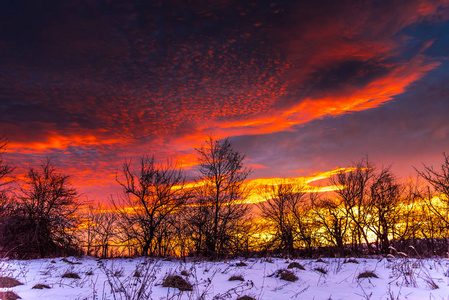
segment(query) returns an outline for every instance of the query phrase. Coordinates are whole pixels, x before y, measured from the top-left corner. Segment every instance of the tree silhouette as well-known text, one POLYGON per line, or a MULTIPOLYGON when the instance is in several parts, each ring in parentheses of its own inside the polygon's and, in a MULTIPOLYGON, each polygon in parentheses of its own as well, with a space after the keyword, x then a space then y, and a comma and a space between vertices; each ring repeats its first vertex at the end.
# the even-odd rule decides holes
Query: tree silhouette
POLYGON ((237 226, 245 216, 248 209, 244 203, 247 193, 244 182, 252 170, 243 166, 244 155, 233 149, 229 139, 217 140, 210 137, 203 146, 196 149, 198 155, 200 179, 199 180, 200 185, 196 194, 196 205, 193 209, 189 223, 192 228, 193 238, 197 247, 197 251, 201 251, 208 256, 219 256, 224 254, 226 248, 230 247, 231 232, 237 232, 237 226))
POLYGON ((361 247, 366 244, 371 251, 372 249, 368 236, 369 218, 370 213, 369 198, 370 187, 374 174, 374 166, 367 156, 359 162, 353 165, 354 169, 350 172, 341 171, 336 175, 330 178, 330 182, 336 186, 345 187, 336 190, 335 195, 338 200, 343 206, 345 211, 345 215, 351 222, 351 230, 353 241, 353 245, 361 247))
POLYGON ((306 247, 310 248, 311 244, 311 233, 312 227, 310 223, 308 214, 310 201, 307 195, 305 185, 298 183, 288 183, 284 180, 275 184, 262 187, 259 193, 265 201, 258 204, 261 216, 268 222, 272 224, 274 231, 274 240, 278 240, 278 249, 289 253, 293 253, 295 246, 298 247, 298 242, 302 241, 306 247))
MULTIPOLYGON (((12 221, 10 219, 12 213, 14 209, 14 204, 12 199, 9 194, 10 188, 9 190, 10 184, 13 180, 8 178, 14 170, 14 168, 8 165, 4 160, 3 154, 6 150, 7 142, 7 138, 4 136, 0 136, 0 245, 6 245, 7 239, 6 233, 8 224, 12 221)), ((2 249, 0 246, 0 252, 2 249)))
POLYGON ((33 257, 37 256, 41 257, 71 254, 77 253, 77 242, 71 232, 79 223, 75 215, 75 213, 79 205, 78 199, 79 195, 75 188, 70 185, 70 176, 59 173, 53 163, 48 159, 41 164, 39 169, 30 167, 28 172, 17 196, 17 205, 8 225, 7 236, 8 246, 21 257, 33 257))
POLYGON ((447 228, 449 225, 449 218, 448 214, 449 210, 449 155, 443 152, 444 160, 441 166, 441 170, 438 170, 431 166, 424 165, 424 170, 422 171, 415 169, 421 177, 429 183, 433 189, 433 194, 429 189, 427 193, 427 197, 426 201, 429 208, 433 213, 439 217, 439 219, 445 223, 447 228), (434 199, 435 195, 439 199, 434 199))
POLYGON ((140 160, 140 170, 137 172, 132 171, 130 161, 125 162, 122 169, 124 180, 117 179, 118 183, 122 186, 123 193, 118 201, 113 201, 114 205, 121 216, 128 242, 136 242, 139 246, 141 255, 154 255, 157 248, 158 248, 156 236, 159 231, 167 230, 170 223, 168 221, 170 214, 176 213, 180 210, 190 197, 190 193, 185 187, 185 177, 183 172, 178 165, 170 162, 163 164, 156 163, 154 156, 143 156, 140 160))
POLYGON ((14 168, 8 165, 4 160, 3 154, 6 150, 7 142, 7 138, 4 136, 0 136, 0 218, 8 212, 10 208, 10 204, 8 198, 7 192, 8 192, 7 186, 13 181, 8 178, 14 170, 14 168))

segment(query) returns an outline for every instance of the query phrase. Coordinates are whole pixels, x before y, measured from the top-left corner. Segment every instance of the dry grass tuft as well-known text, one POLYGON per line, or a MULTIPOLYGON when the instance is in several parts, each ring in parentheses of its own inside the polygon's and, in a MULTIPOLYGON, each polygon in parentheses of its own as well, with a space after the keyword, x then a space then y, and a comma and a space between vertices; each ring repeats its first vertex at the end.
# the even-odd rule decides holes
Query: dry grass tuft
POLYGON ((298 278, 292 271, 285 269, 279 269, 274 273, 268 276, 269 277, 270 277, 274 276, 287 281, 294 282, 298 280, 298 278))
POLYGON ((176 275, 172 275, 170 274, 165 277, 162 284, 163 287, 170 287, 179 289, 181 291, 192 291, 193 287, 191 283, 190 283, 180 276, 176 275))
POLYGON ((10 277, 0 277, 0 288, 11 288, 16 286, 23 285, 22 283, 15 279, 10 277))
POLYGON ((238 262, 240 263, 236 263, 237 268, 238 267, 242 267, 247 266, 247 264, 243 262, 238 262))
POLYGON ((432 277, 428 272, 429 271, 424 271, 421 277, 428 287, 433 290, 438 289, 439 289, 439 287, 437 283, 436 283, 432 277))
POLYGON ((344 262, 346 265, 346 263, 350 263, 359 264, 359 263, 356 259, 352 258, 348 259, 347 258, 344 262))
POLYGON ((140 270, 135 270, 134 274, 133 272, 133 277, 141 278, 139 277, 141 277, 141 273, 140 270))
POLYGON ((287 270, 283 270, 280 275, 280 279, 282 279, 287 281, 294 282, 298 280, 298 277, 291 271, 287 270))
POLYGON ((23 299, 12 291, 7 291, 5 292, 0 292, 0 299, 5 300, 12 300, 23 299))
POLYGON ((70 272, 63 274, 62 277, 63 278, 80 279, 81 279, 78 274, 71 272, 70 272))
POLYGON ((80 262, 73 262, 67 259, 67 258, 63 258, 60 260, 66 263, 73 265, 78 265, 82 263, 80 262))
MULTIPOLYGON (((122 277, 124 274, 124 269, 118 269, 116 270, 115 270, 112 276, 117 277, 122 277)), ((139 276, 134 276, 137 277, 139 276)))
POLYGON ((314 270, 325 275, 327 274, 327 270, 323 269, 325 268, 320 267, 316 267, 315 269, 314 267, 314 270))
POLYGON ((50 289, 51 287, 45 284, 36 284, 36 285, 31 288, 33 289, 50 289))
POLYGON ((358 280, 365 278, 378 278, 378 276, 372 271, 363 271, 365 272, 361 272, 357 277, 358 280))
POLYGON ((186 276, 188 276, 191 275, 187 272, 189 271, 183 270, 181 271, 181 275, 186 276))
POLYGON ((256 299, 250 296, 245 295, 245 296, 238 297, 237 300, 256 300, 256 299))
POLYGON ((287 268, 290 269, 296 268, 301 270, 305 270, 305 269, 302 265, 297 262, 291 262, 288 266, 287 268))
POLYGON ((229 280, 230 281, 244 281, 244 279, 242 275, 234 275, 230 277, 229 280))

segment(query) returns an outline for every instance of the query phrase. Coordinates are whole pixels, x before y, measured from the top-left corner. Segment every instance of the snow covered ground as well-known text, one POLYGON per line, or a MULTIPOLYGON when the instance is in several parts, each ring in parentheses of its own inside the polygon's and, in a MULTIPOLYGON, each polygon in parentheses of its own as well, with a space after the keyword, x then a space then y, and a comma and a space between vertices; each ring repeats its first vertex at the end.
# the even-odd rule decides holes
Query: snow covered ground
POLYGON ((255 299, 426 299, 449 299, 448 275, 449 261, 445 259, 419 259, 398 258, 366 259, 361 258, 351 259, 325 258, 321 260, 300 259, 290 260, 275 258, 260 258, 240 259, 215 262, 189 260, 185 263, 179 259, 168 260, 137 258, 105 259, 101 260, 89 257, 79 258, 42 259, 27 261, 8 260, 0 262, 0 276, 18 279, 23 285, 7 288, 0 288, 0 300, 4 291, 12 291, 23 299, 138 299, 139 290, 150 297, 141 299, 237 299, 243 296, 249 296, 255 299), (168 274, 180 276, 192 284, 192 291, 181 291, 177 288, 163 287, 162 282, 168 274), (299 278, 293 282, 280 278, 295 279, 289 272, 279 270, 290 270, 299 278), (297 262, 296 267, 287 268, 292 263, 297 262), (39 283, 43 289, 33 289, 39 283), (230 281, 231 276, 238 280, 230 281))

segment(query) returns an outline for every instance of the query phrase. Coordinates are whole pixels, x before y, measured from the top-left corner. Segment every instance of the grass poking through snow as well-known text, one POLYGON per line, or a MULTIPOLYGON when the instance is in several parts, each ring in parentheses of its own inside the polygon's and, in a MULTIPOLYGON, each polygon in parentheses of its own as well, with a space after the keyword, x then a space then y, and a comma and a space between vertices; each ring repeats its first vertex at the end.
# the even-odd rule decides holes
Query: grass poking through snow
POLYGON ((378 278, 378 276, 372 271, 365 271, 360 273, 359 273, 357 277, 358 281, 359 280, 366 278, 378 278))
POLYGON ((229 280, 230 281, 244 281, 244 279, 242 275, 234 275, 230 277, 229 280))
POLYGON ((81 279, 79 275, 77 273, 69 272, 64 274, 63 273, 62 278, 64 278, 79 279, 81 279))
POLYGON ((3 300, 10 300, 23 299, 17 295, 17 294, 12 291, 8 291, 4 292, 0 292, 0 299, 3 300))
POLYGON ((21 285, 22 285, 22 283, 15 279, 10 277, 0 277, 0 288, 10 288, 15 287, 21 285))
POLYGON ((45 284, 37 284, 33 286, 32 289, 50 289, 51 287, 45 284))
POLYGON ((293 282, 297 281, 299 279, 292 271, 285 269, 279 269, 274 273, 268 276, 269 277, 273 277, 271 276, 277 277, 281 279, 286 281, 293 282))
POLYGON ((164 279, 162 285, 164 287, 178 288, 180 291, 192 291, 194 287, 190 283, 180 276, 176 275, 168 274, 164 279))
POLYGON ((305 270, 305 269, 302 265, 297 262, 291 262, 288 266, 287 268, 290 269, 296 268, 301 270, 305 270))
POLYGON ((328 274, 327 273, 327 270, 321 267, 318 267, 314 268, 314 270, 324 275, 328 274))

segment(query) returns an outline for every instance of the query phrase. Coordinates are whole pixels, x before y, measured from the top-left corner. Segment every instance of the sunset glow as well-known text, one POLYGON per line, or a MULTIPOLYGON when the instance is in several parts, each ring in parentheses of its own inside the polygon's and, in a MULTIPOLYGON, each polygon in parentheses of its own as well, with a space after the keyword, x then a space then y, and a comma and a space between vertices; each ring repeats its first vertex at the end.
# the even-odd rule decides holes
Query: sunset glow
MULTIPOLYGON (((248 182, 253 185, 273 184, 279 180, 304 182, 311 190, 331 191, 338 187, 324 186, 314 187, 318 180, 327 178, 363 155, 369 155, 379 165, 390 165, 402 177, 409 176, 420 163, 435 164, 443 151, 447 151, 449 135, 447 89, 448 74, 447 45, 449 26, 449 0, 414 0, 389 3, 346 1, 324 3, 311 1, 291 2, 287 1, 254 3, 227 1, 197 3, 165 1, 121 1, 100 4, 96 1, 35 5, 28 1, 1 4, 0 24, 7 29, 1 36, 2 56, 0 86, 0 133, 9 139, 4 158, 15 166, 17 177, 25 173, 27 168, 49 157, 66 173, 72 176, 72 182, 87 199, 103 202, 121 192, 116 179, 126 158, 135 161, 143 154, 154 155, 158 161, 179 161, 187 173, 189 181, 196 181, 198 163, 196 150, 209 135, 218 138, 229 137, 234 147, 246 155, 245 162, 253 171, 248 182)), ((251 196, 250 203, 261 201, 251 196)))

